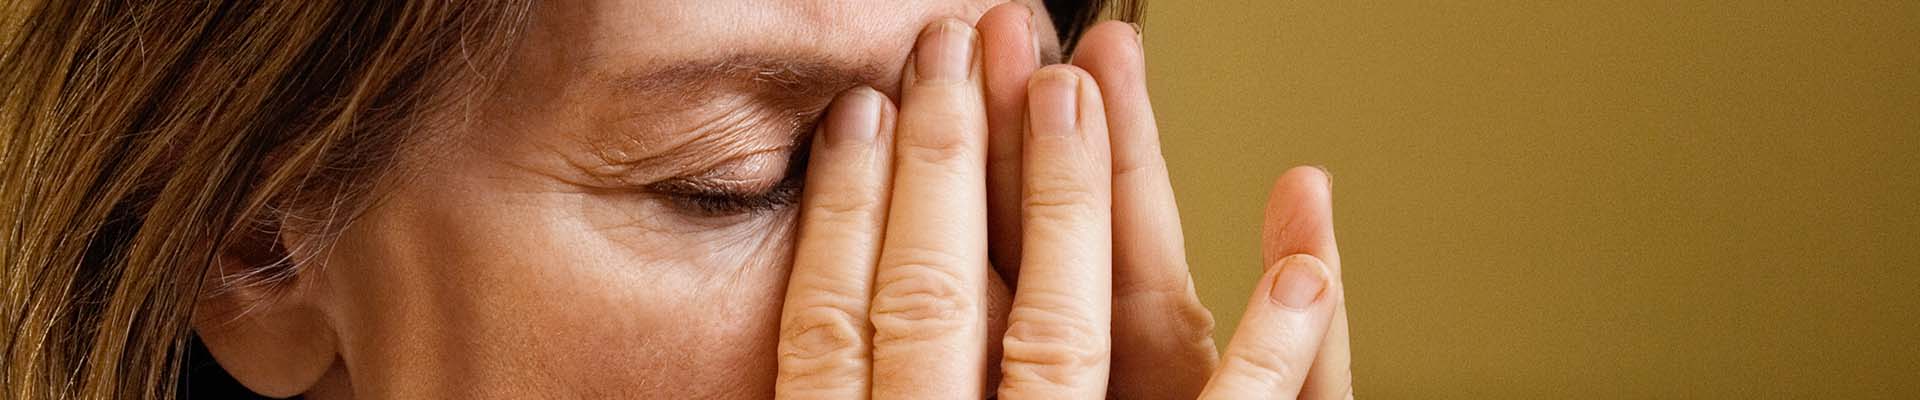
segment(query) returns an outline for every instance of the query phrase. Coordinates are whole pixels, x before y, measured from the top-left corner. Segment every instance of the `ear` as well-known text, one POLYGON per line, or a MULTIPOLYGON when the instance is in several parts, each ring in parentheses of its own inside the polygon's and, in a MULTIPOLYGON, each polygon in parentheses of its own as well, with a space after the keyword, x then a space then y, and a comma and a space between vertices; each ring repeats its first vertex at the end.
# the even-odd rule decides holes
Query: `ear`
POLYGON ((279 265, 286 258, 286 246, 279 245, 279 240, 295 238, 300 235, 285 234, 251 238, 249 242, 238 243, 220 255, 207 276, 202 296, 196 306, 194 328, 220 366, 245 387, 261 395, 284 398, 307 392, 335 364, 337 336, 320 302, 324 295, 317 275, 296 272, 313 267, 308 265, 279 265), (255 283, 235 283, 237 279, 260 274, 263 268, 295 268, 296 274, 283 282, 255 283))

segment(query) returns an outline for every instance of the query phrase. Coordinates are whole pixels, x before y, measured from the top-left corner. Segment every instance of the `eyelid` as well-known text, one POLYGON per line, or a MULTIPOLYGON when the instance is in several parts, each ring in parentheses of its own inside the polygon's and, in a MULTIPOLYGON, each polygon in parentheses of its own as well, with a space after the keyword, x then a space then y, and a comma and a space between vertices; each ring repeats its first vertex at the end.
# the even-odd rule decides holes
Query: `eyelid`
POLYGON ((680 180, 665 182, 655 190, 663 193, 680 213, 698 217, 729 217, 762 213, 779 210, 798 203, 801 181, 791 178, 789 173, 789 177, 763 190, 749 193, 727 188, 720 188, 695 180, 680 180))
POLYGON ((648 185, 649 191, 665 195, 681 213, 699 217, 727 217, 758 214, 779 210, 798 203, 800 191, 804 178, 804 167, 809 152, 805 144, 780 149, 756 152, 722 164, 746 167, 731 169, 721 167, 696 175, 673 178, 648 185), (778 168, 778 176, 761 172, 778 168), (771 162, 777 159, 785 159, 784 163, 771 162))
POLYGON ((652 149, 645 161, 662 174, 625 186, 656 194, 679 214, 703 220, 724 216, 762 215, 796 204, 812 137, 826 104, 809 105, 806 112, 778 112, 793 108, 777 106, 760 97, 731 97, 732 101, 712 103, 698 111, 686 111, 692 114, 715 113, 714 117, 690 118, 697 122, 679 126, 658 126, 656 131, 691 137, 689 141, 652 149))
POLYGON ((751 152, 724 160, 695 175, 683 177, 721 184, 752 185, 759 183, 769 186, 778 179, 783 177, 790 164, 786 160, 792 149, 784 147, 751 152))

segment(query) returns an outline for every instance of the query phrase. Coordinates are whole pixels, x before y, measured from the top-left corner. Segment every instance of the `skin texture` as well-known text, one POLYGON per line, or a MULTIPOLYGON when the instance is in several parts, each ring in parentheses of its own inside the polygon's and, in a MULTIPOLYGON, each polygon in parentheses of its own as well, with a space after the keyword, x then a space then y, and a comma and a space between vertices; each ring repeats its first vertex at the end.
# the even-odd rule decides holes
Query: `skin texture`
MULTIPOLYGON (((1135 31, 1124 24, 1103 24, 1088 32, 1071 65, 1042 66, 1060 58, 1044 12, 1027 3, 971 2, 605 2, 585 0, 546 4, 501 77, 499 90, 401 160, 409 175, 305 268, 293 288, 253 307, 239 320, 197 326, 221 365, 259 393, 317 398, 980 398, 991 391, 1012 398, 1272 398, 1348 398, 1344 326, 1325 175, 1298 168, 1276 182, 1266 245, 1273 268, 1253 296, 1233 347, 1217 360, 1208 315, 1194 294, 1144 81, 1144 62, 1135 31), (696 192, 776 193, 801 177, 807 189, 792 203, 719 206, 696 192), (804 176, 788 178, 798 148, 811 143, 804 176)), ((286 235, 289 245, 318 240, 286 235)))
POLYGON ((774 387, 776 334, 796 231, 793 205, 718 217, 683 208, 650 185, 678 178, 706 176, 753 192, 781 182, 795 144, 796 126, 805 126, 834 96, 846 88, 864 84, 897 95, 908 53, 924 25, 947 17, 971 22, 999 1, 764 2, 760 1, 636 2, 583 0, 546 2, 507 66, 495 95, 475 103, 471 119, 425 135, 433 139, 399 160, 410 177, 384 190, 380 201, 306 267, 295 287, 238 321, 202 328, 217 359, 248 387, 269 394, 308 393, 310 398, 523 398, 528 397, 767 398, 774 387), (740 69, 790 70, 763 82, 724 77, 678 86, 633 77, 680 65, 740 65, 740 69), (826 82, 823 87, 783 88, 782 81, 826 82), (286 348, 320 349, 286 356, 286 348), (768 57, 781 62, 738 61, 768 57))
MULTIPOLYGON (((1211 341, 1203 340, 1211 322, 1201 317, 1167 324, 1164 314, 1198 309, 1184 265, 1177 217, 1144 90, 1139 43, 1131 28, 1112 23, 1095 27, 1082 47, 1088 68, 1055 64, 1027 74, 1006 73, 1026 47, 998 35, 1019 34, 1020 11, 999 6, 980 20, 977 41, 958 20, 934 23, 921 34, 897 111, 866 90, 851 91, 834 105, 818 136, 809 182, 834 182, 829 190, 809 190, 801 208, 801 252, 795 264, 781 334, 779 398, 980 398, 982 388, 996 388, 999 399, 1101 398, 1346 398, 1345 381, 1312 382, 1333 391, 1303 392, 1318 357, 1345 336, 1326 336, 1343 293, 1324 256, 1333 260, 1329 185, 1320 169, 1296 168, 1276 182, 1269 210, 1265 250, 1272 266, 1248 304, 1248 316, 1217 370, 1211 341), (1011 214, 1018 217, 1019 266, 1011 274, 1000 259, 993 266, 1018 284, 997 361, 983 350, 981 304, 986 267, 980 239, 1011 214), (995 79, 1025 76, 1025 123, 1009 132, 994 120, 995 99, 978 108, 979 97, 1009 83, 995 79), (999 210, 992 182, 1018 182, 1017 214, 999 210), (1008 55, 985 66, 967 66, 959 49, 982 43, 988 48, 978 53, 1008 55), (994 168, 1015 158, 984 155, 1003 151, 1018 154, 1019 168, 994 168), (981 356, 1000 373, 981 376, 981 356), (995 150, 995 143, 1018 142, 1018 151, 995 150), (974 212, 985 202, 994 211, 987 217, 974 212), (1128 338, 1130 346, 1114 346, 1114 338, 1128 338)), ((989 241, 997 258, 1006 244, 997 237, 989 241)))

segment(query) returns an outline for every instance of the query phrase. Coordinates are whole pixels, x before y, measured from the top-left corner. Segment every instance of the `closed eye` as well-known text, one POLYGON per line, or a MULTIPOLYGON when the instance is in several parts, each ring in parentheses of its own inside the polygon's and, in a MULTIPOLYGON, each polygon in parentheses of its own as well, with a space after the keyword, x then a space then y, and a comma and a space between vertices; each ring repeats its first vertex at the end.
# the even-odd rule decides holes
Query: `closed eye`
MULTIPOLYGON (((648 191, 664 196, 675 210, 689 216, 702 217, 723 217, 777 212, 798 204, 802 192, 809 148, 803 143, 793 147, 782 172, 775 180, 730 177, 724 172, 711 172, 668 179, 648 185, 648 191)), ((757 168, 745 167, 748 171, 757 168)))

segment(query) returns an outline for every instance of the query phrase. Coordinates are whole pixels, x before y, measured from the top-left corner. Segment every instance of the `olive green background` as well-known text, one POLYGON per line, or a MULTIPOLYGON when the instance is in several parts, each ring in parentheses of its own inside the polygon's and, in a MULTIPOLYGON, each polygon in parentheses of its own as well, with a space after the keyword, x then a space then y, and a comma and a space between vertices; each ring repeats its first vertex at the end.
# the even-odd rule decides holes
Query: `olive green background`
POLYGON ((1151 82, 1200 292, 1220 320, 1219 340, 1226 341, 1262 268, 1257 249, 1261 208, 1271 179, 1292 164, 1323 164, 1333 173, 1337 230, 1345 266, 1358 392, 1362 398, 1914 398, 1920 392, 1920 141, 1920 1, 1337 2, 1151 1, 1144 23, 1151 82))

